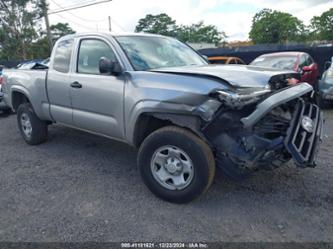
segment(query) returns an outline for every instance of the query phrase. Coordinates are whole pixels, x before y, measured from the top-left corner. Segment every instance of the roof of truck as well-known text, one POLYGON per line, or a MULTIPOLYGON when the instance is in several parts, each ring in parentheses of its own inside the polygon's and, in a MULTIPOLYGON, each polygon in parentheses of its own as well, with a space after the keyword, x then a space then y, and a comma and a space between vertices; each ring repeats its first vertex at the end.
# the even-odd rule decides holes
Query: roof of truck
POLYGON ((70 34, 63 37, 63 38, 68 37, 73 37, 90 36, 111 36, 115 37, 124 36, 139 36, 156 37, 164 37, 164 36, 156 34, 144 33, 122 32, 82 32, 80 33, 70 34))

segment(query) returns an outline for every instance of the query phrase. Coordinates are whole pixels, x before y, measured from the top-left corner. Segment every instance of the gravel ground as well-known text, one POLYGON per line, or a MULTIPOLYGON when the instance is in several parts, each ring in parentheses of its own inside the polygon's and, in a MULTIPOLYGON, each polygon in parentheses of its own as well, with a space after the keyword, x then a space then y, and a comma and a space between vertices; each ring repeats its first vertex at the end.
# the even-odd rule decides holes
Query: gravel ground
POLYGON ((155 198, 142 183, 136 165, 136 150, 123 144, 56 125, 50 127, 48 142, 39 146, 27 146, 17 130, 15 114, 8 117, 0 115, 0 241, 7 241, 186 241, 243 241, 268 241, 272 242, 299 241, 306 242, 333 241, 333 140, 332 136, 333 110, 326 110, 325 140, 320 153, 318 165, 316 169, 299 169, 290 164, 274 171, 263 171, 240 183, 229 181, 218 171, 212 188, 203 198, 186 205, 174 205, 155 198))

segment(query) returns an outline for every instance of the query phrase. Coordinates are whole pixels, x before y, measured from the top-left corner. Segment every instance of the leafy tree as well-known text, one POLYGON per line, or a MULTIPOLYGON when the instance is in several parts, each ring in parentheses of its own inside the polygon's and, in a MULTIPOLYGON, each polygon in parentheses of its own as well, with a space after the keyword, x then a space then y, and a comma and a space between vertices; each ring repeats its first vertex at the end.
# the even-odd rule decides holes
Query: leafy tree
POLYGON ((50 49, 47 37, 45 36, 44 36, 39 39, 31 44, 28 49, 29 58, 32 59, 41 59, 48 58, 50 55, 50 49))
POLYGON ((135 29, 135 32, 142 32, 151 33, 169 36, 175 37, 185 42, 190 42, 194 43, 203 42, 212 43, 216 44, 226 37, 225 33, 219 32, 216 26, 210 25, 205 25, 202 21, 196 24, 188 25, 183 25, 177 26, 176 21, 166 14, 163 13, 158 15, 153 15, 149 14, 145 17, 139 20, 138 24, 135 29))
MULTIPOLYGON (((32 43, 29 49, 29 54, 31 58, 46 58, 50 56, 50 50, 47 37, 46 35, 46 31, 41 31, 40 34, 41 37, 37 40, 32 43)), ((52 34, 53 42, 54 44, 59 38, 68 34, 72 34, 76 32, 70 27, 68 23, 58 23, 54 25, 49 26, 52 34)))
POLYGON ((38 5, 38 0, 0 0, 0 24, 1 34, 0 38, 1 48, 1 54, 2 58, 9 59, 26 59, 28 56, 28 48, 32 41, 37 38, 36 26, 38 25, 38 20, 41 16, 41 11, 38 5))
POLYGON ((312 33, 313 39, 322 40, 333 40, 333 8, 331 8, 331 9, 325 12, 320 16, 316 16, 312 18, 310 27, 313 31, 312 33))
POLYGON ((226 38, 226 34, 223 32, 219 32, 216 26, 212 25, 205 25, 203 21, 199 22, 199 23, 186 26, 182 25, 177 29, 177 35, 176 35, 178 39, 184 42, 195 43, 200 43, 202 42, 218 44, 219 43, 224 39, 226 38))
POLYGON ((55 41, 59 39, 61 37, 70 34, 74 34, 75 32, 69 25, 68 23, 58 23, 54 25, 51 25, 50 27, 50 31, 51 29, 52 36, 55 41))
POLYGON ((139 20, 138 24, 135 29, 135 32, 142 32, 151 33, 169 36, 173 36, 175 35, 176 25, 176 21, 171 18, 171 17, 164 13, 157 15, 153 15, 149 14, 145 17, 139 20))
POLYGON ((278 11, 274 11, 269 9, 263 9, 254 16, 250 33, 248 34, 254 43, 283 43, 287 41, 300 41, 304 39, 306 35, 305 25, 298 19, 290 14, 278 11))

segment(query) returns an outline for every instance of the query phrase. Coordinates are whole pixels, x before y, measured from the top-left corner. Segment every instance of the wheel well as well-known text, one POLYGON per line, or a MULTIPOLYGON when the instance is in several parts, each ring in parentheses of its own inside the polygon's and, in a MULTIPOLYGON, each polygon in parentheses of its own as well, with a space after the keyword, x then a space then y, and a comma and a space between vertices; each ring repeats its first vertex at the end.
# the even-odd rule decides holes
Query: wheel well
POLYGON ((24 103, 28 103, 30 102, 29 100, 23 93, 19 92, 13 92, 12 95, 12 106, 15 111, 17 111, 18 108, 20 104, 24 103))
POLYGON ((136 124, 134 132, 134 146, 139 147, 145 138, 150 134, 155 131, 165 126, 172 125, 171 121, 163 120, 159 119, 150 115, 142 114, 139 118, 136 124))
POLYGON ((147 113, 141 115, 138 120, 135 127, 134 134, 134 146, 139 147, 145 138, 155 131, 163 127, 172 125, 187 129, 205 140, 200 132, 200 122, 198 118, 194 116, 190 115, 183 115, 164 113, 147 113))

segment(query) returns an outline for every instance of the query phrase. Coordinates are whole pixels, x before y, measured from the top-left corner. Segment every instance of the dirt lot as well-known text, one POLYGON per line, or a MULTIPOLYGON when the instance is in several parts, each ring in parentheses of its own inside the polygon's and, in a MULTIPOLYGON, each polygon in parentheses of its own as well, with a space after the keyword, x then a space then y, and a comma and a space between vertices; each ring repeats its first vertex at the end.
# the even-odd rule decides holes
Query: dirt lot
POLYGON ((319 165, 314 169, 298 169, 291 164, 271 172, 260 172, 244 182, 238 183, 227 180, 219 171, 211 189, 203 198, 187 205, 175 205, 164 202, 154 197, 142 183, 136 166, 136 150, 123 144, 59 126, 51 126, 49 130, 49 142, 35 147, 27 146, 21 138, 16 125, 16 116, 12 115, 8 117, 0 116, 0 241, 172 241, 333 241, 333 131, 333 110, 327 110, 326 115, 326 123, 325 140, 319 158, 319 165))

